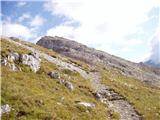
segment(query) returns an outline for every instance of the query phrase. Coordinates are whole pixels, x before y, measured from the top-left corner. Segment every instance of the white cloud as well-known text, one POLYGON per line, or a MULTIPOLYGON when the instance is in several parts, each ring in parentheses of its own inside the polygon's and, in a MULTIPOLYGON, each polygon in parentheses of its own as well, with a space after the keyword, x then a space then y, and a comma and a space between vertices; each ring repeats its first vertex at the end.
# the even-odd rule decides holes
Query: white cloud
POLYGON ((44 18, 38 15, 36 15, 30 23, 30 26, 37 27, 42 26, 44 24, 45 20, 44 18))
POLYGON ((27 3, 24 1, 19 1, 18 3, 17 1, 17 6, 20 7, 22 7, 26 5, 27 3))
POLYGON ((132 1, 126 0, 111 0, 113 1, 107 0, 87 0, 89 1, 83 0, 79 0, 75 2, 74 0, 53 0, 55 1, 50 1, 48 2, 44 5, 45 9, 49 11, 54 15, 63 16, 69 19, 65 22, 67 23, 71 21, 79 22, 81 24, 77 27, 73 27, 64 23, 58 26, 52 28, 47 31, 47 35, 52 35, 50 36, 58 35, 77 40, 79 42, 89 45, 93 43, 96 45, 101 44, 101 46, 102 47, 98 46, 96 48, 107 51, 107 52, 111 51, 112 54, 117 53, 112 48, 113 43, 118 45, 122 47, 125 51, 128 49, 128 45, 130 46, 134 46, 139 45, 145 43, 145 42, 140 39, 141 38, 132 40, 134 39, 129 40, 124 37, 129 34, 138 32, 139 33, 144 34, 144 32, 138 25, 148 20, 149 19, 147 15, 148 11, 154 6, 159 6, 159 0, 147 0, 149 1, 143 0, 136 0, 132 1), (124 48, 127 47, 126 49, 124 48))
POLYGON ((31 19, 32 18, 30 14, 28 13, 23 13, 22 16, 21 15, 18 19, 19 22, 21 22, 27 19, 31 19))
POLYGON ((60 26, 57 27, 53 28, 52 28, 47 31, 47 35, 52 36, 62 36, 68 38, 72 38, 72 37, 74 33, 74 28, 70 26, 71 27, 67 26, 62 26, 64 25, 60 26))
POLYGON ((29 28, 23 25, 15 23, 5 22, 7 23, 2 23, 2 32, 1 32, 3 36, 8 36, 9 37, 13 36, 14 37, 18 37, 23 38, 27 40, 34 37, 35 36, 29 28))
POLYGON ((150 53, 148 58, 147 59, 147 60, 151 60, 155 63, 160 63, 160 25, 156 32, 154 36, 153 37, 150 42, 151 42, 150 45, 150 53))

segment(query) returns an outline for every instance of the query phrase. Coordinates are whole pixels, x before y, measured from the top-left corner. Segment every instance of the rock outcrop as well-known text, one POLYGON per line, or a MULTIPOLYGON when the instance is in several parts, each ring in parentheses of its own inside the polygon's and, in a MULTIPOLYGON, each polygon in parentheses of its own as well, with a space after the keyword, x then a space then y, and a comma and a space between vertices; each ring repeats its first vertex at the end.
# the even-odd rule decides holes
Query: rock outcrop
POLYGON ((13 52, 15 53, 8 53, 10 54, 6 56, 8 57, 2 59, 1 64, 5 66, 8 66, 11 70, 16 71, 21 70, 21 68, 16 65, 15 62, 19 62, 25 65, 28 65, 31 69, 32 71, 37 72, 40 68, 40 64, 41 60, 38 55, 33 53, 31 54, 20 54, 13 52))

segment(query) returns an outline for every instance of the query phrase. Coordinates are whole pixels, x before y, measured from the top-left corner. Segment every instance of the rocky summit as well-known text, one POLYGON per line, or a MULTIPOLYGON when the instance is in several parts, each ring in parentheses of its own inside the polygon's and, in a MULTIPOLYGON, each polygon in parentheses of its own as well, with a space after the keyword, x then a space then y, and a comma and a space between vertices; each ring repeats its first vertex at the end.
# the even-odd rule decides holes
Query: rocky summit
POLYGON ((1 37, 1 82, 1 111, 0 115, 2 120, 160 120, 160 69, 155 67, 149 66, 143 63, 134 63, 118 57, 109 54, 105 52, 94 49, 80 43, 64 38, 56 36, 54 37, 44 36, 35 44, 21 40, 18 38, 10 37, 12 38, 5 37, 1 37))
POLYGON ((160 69, 145 65, 146 64, 137 64, 123 59, 109 54, 105 52, 90 48, 84 45, 79 43, 72 40, 71 40, 56 36, 55 37, 45 36, 46 37, 42 37, 37 43, 37 45, 39 45, 49 49, 57 52, 64 55, 78 60, 83 61, 89 64, 94 65, 102 64, 105 68, 114 68, 118 70, 123 74, 130 77, 133 77, 148 84, 150 84, 160 87, 160 69))

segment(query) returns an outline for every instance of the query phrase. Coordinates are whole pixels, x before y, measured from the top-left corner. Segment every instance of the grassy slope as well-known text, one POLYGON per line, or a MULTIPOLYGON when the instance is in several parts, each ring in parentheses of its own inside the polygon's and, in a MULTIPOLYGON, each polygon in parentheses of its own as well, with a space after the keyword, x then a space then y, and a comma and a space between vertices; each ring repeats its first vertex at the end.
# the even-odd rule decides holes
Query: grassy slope
MULTIPOLYGON (((9 104, 13 108, 12 112, 8 115, 7 114, 2 116, 2 119, 8 119, 34 120, 40 119, 45 120, 55 119, 56 120, 69 120, 73 119, 77 120, 79 119, 83 120, 90 119, 94 120, 98 119, 104 120, 106 117, 105 106, 98 101, 94 99, 92 94, 92 90, 89 84, 89 81, 85 80, 77 73, 62 69, 53 64, 50 63, 44 60, 42 60, 40 72, 39 70, 38 73, 34 73, 28 70, 26 66, 22 66, 24 71, 15 72, 10 70, 6 67, 2 66, 2 89, 1 94, 2 96, 1 101, 2 105, 5 104, 9 104), (47 74, 50 71, 55 71, 61 72, 61 78, 72 82, 75 88, 76 89, 72 92, 62 85, 58 84, 55 80, 50 78, 47 74), (80 106, 75 103, 75 101, 93 102, 97 104, 95 109, 91 109, 80 106), (61 97, 64 97, 64 100, 61 100, 61 97), (85 112, 88 110, 90 112, 85 112), (21 114, 26 114, 24 115, 19 115, 21 114)), ((27 50, 3 40, 1 41, 2 49, 2 57, 7 55, 11 51, 22 53, 27 53, 31 52, 27 50)), ((52 54, 56 56, 53 51, 52 54)))
POLYGON ((130 102, 141 115, 142 113, 143 118, 146 120, 160 120, 160 89, 155 88, 148 86, 144 84, 138 80, 135 80, 135 79, 123 76, 120 74, 115 70, 111 71, 103 70, 101 68, 101 72, 103 77, 103 83, 110 86, 112 88, 119 93, 125 97, 126 97, 127 100, 130 101, 130 102))
MULTIPOLYGON (((52 64, 47 62, 43 60, 42 66, 40 71, 36 74, 31 72, 14 72, 2 66, 2 105, 7 103, 12 105, 15 110, 12 111, 11 118, 13 119, 18 112, 24 110, 27 112, 27 116, 23 116, 20 118, 29 119, 48 119, 52 118, 57 119, 80 119, 104 119, 105 115, 104 106, 93 98, 92 90, 88 82, 81 77, 78 73, 73 73, 69 71, 61 69, 52 64), (49 78, 46 74, 47 72, 54 70, 61 72, 63 78, 67 80, 72 81, 75 87, 75 91, 71 92, 63 86, 58 84, 55 80, 49 78), (89 102, 96 102, 97 106, 94 110, 90 111, 90 113, 86 113, 86 108, 81 106, 77 106, 74 102, 78 100, 89 102), (44 101, 44 105, 40 106, 35 103, 36 99, 44 101), (63 95, 65 98, 63 102, 60 99, 63 95), (61 105, 58 103, 61 102, 61 105)), ((116 91, 125 96, 127 100, 134 105, 136 110, 143 115, 146 120, 160 120, 160 90, 146 85, 137 80, 120 75, 116 70, 109 71, 107 70, 101 69, 102 67, 99 68, 103 77, 103 83, 108 85, 116 91)), ((66 57, 64 57, 56 53, 42 47, 27 43, 27 44, 48 54, 68 62, 73 62, 84 69, 89 70, 87 65, 80 61, 76 61, 66 57)), ((7 42, 3 40, 2 43, 2 55, 5 56, 8 52, 6 51, 15 51, 19 53, 27 53, 31 52, 21 48, 7 42)))

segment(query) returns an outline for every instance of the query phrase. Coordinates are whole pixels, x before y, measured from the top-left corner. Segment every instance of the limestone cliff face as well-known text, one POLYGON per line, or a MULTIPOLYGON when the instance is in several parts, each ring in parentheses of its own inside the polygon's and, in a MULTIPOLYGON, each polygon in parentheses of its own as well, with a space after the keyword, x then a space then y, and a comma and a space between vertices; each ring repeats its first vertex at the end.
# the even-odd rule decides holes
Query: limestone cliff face
POLYGON ((133 77, 149 84, 160 86, 160 69, 151 67, 143 64, 144 63, 139 64, 128 61, 118 57, 114 56, 102 51, 97 50, 93 48, 90 48, 80 43, 71 40, 56 36, 55 37, 45 36, 41 38, 37 43, 39 45, 57 52, 66 56, 70 57, 83 61, 92 65, 99 64, 103 65, 104 67, 108 69, 113 68, 117 69, 123 74, 128 76, 133 77))

